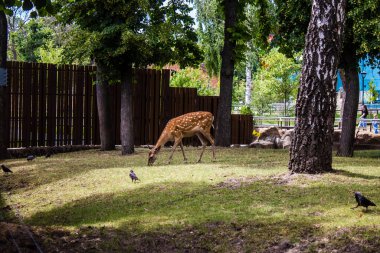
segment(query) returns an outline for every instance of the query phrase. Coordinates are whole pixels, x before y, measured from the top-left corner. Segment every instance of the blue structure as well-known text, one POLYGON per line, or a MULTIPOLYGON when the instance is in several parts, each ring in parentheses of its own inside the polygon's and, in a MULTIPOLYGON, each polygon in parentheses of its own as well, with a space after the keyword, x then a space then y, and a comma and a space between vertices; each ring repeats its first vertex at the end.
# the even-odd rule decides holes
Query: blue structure
MULTIPOLYGON (((379 93, 379 97, 377 98, 377 102, 374 104, 368 104, 368 101, 366 101, 366 95, 364 101, 368 108, 379 109, 380 109, 380 68, 377 68, 373 66, 366 66, 364 65, 364 61, 360 61, 359 65, 360 67, 360 72, 366 71, 365 72, 367 73, 364 79, 364 92, 367 92, 369 89, 369 82, 373 81, 376 87, 377 92, 379 93)), ((358 74, 359 78, 359 83, 360 87, 359 88, 360 91, 359 96, 359 100, 361 104, 362 99, 363 85, 363 79, 361 74, 360 73, 358 74)), ((337 91, 343 88, 342 81, 338 72, 337 89, 337 91)))

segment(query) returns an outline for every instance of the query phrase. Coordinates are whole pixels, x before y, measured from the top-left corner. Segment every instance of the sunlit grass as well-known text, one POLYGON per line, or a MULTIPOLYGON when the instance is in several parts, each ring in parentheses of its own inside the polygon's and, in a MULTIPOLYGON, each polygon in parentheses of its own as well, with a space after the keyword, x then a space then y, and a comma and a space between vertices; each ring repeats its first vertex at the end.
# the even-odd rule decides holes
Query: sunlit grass
POLYGON ((173 162, 168 166, 167 159, 170 150, 164 149, 154 167, 147 167, 147 149, 137 149, 136 154, 129 156, 121 156, 120 151, 102 152, 94 150, 54 155, 50 159, 38 158, 32 162, 21 159, 5 161, 13 169, 14 174, 7 176, 1 175, 3 195, 5 204, 17 207, 27 223, 35 226, 52 227, 73 230, 84 226, 105 227, 133 233, 134 236, 152 233, 180 234, 190 229, 194 230, 194 235, 200 238, 205 235, 214 238, 204 242, 205 249, 227 251, 237 246, 227 241, 245 237, 244 249, 262 251, 284 238, 296 242, 307 236, 320 237, 333 234, 341 228, 347 228, 350 238, 363 235, 369 240, 380 232, 380 211, 376 207, 365 213, 362 208, 350 210, 356 205, 352 191, 360 191, 376 203, 380 203, 380 151, 366 151, 356 152, 356 158, 334 158, 333 166, 338 172, 320 175, 287 175, 288 152, 283 150, 239 149, 217 149, 217 162, 211 162, 211 150, 206 150, 202 164, 195 163, 200 152, 198 148, 185 148, 189 160, 188 164, 183 163, 181 151, 175 153, 173 162), (218 248, 213 240, 223 232, 227 240, 225 248, 218 248), (132 183, 128 176, 130 168, 142 179, 140 183, 132 183), (358 229, 364 230, 358 235, 352 232, 358 229), (261 240, 260 246, 255 245, 261 240))

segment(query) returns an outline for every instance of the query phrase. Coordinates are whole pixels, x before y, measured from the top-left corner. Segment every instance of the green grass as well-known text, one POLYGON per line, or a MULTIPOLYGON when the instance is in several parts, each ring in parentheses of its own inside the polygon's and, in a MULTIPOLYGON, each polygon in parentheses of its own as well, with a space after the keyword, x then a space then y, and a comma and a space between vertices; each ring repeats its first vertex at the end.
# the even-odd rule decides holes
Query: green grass
MULTIPOLYGON (((148 149, 137 149, 136 154, 122 157, 120 151, 102 152, 94 150, 54 155, 50 159, 40 158, 28 163, 25 159, 6 160, 6 164, 13 169, 14 175, 1 175, 2 206, 9 205, 17 208, 27 224, 36 227, 45 247, 59 247, 68 242, 54 235, 59 231, 66 233, 71 242, 81 242, 83 247, 93 247, 94 251, 156 251, 169 252, 178 251, 265 252, 281 248, 284 241, 303 252, 329 252, 334 249, 349 252, 357 249, 361 252, 373 252, 380 247, 380 210, 375 207, 366 212, 361 208, 350 210, 356 205, 352 191, 360 191, 376 203, 380 204, 380 151, 358 151, 355 158, 334 158, 333 166, 338 172, 319 175, 287 175, 288 152, 283 150, 237 149, 217 149, 217 162, 211 162, 210 150, 206 150, 202 164, 194 164, 201 150, 194 148, 185 148, 190 162, 184 165, 180 151, 175 154, 172 164, 166 165, 169 150, 162 151, 154 167, 147 167, 148 149), (141 179, 141 183, 131 183, 128 175, 132 168, 141 179)), ((71 243, 72 248, 79 247, 76 243, 71 243)))

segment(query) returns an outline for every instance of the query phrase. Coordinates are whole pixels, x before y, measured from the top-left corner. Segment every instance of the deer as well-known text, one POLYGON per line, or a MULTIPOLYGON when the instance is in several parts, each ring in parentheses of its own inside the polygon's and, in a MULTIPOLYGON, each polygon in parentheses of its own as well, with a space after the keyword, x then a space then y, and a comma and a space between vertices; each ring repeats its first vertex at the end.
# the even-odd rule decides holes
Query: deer
POLYGON ((215 151, 214 140, 211 135, 210 130, 213 125, 214 117, 212 113, 204 111, 194 112, 188 113, 172 119, 167 123, 158 140, 154 147, 150 150, 148 160, 148 166, 152 166, 157 158, 157 155, 163 145, 164 145, 169 141, 174 141, 171 153, 169 157, 168 164, 170 164, 174 153, 178 145, 180 145, 185 163, 187 162, 187 158, 184 151, 182 140, 185 137, 191 137, 195 135, 197 136, 202 144, 202 150, 199 158, 197 162, 200 163, 204 152, 207 145, 207 141, 211 143, 213 155, 213 160, 215 160, 215 151))

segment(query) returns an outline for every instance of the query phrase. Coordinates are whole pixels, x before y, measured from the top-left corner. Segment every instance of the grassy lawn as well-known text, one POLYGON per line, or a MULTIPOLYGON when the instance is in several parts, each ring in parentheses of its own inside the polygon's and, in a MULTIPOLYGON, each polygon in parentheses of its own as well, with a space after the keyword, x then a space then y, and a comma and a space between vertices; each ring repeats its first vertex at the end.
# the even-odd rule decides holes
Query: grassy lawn
POLYGON ((356 204, 352 191, 359 191, 376 203, 380 205, 380 151, 357 151, 354 158, 334 158, 335 173, 319 175, 291 175, 287 174, 288 151, 238 148, 217 149, 217 162, 211 162, 211 150, 206 150, 202 164, 195 163, 200 151, 195 148, 185 148, 190 162, 184 165, 180 151, 175 154, 171 165, 166 164, 170 150, 164 149, 153 167, 147 167, 148 149, 138 149, 133 156, 121 157, 120 151, 102 152, 94 150, 54 155, 50 158, 40 157, 30 163, 23 159, 8 160, 4 162, 15 172, 10 175, 1 175, 1 196, 0 200, 1 210, 8 205, 12 207, 12 211, 0 211, 0 220, 18 221, 14 214, 17 210, 35 234, 45 251, 90 252, 210 252, 285 252, 290 249, 296 252, 380 252, 380 210, 378 206, 366 211, 362 207, 351 210, 356 204), (140 183, 132 183, 128 175, 132 168, 141 179, 140 183))

